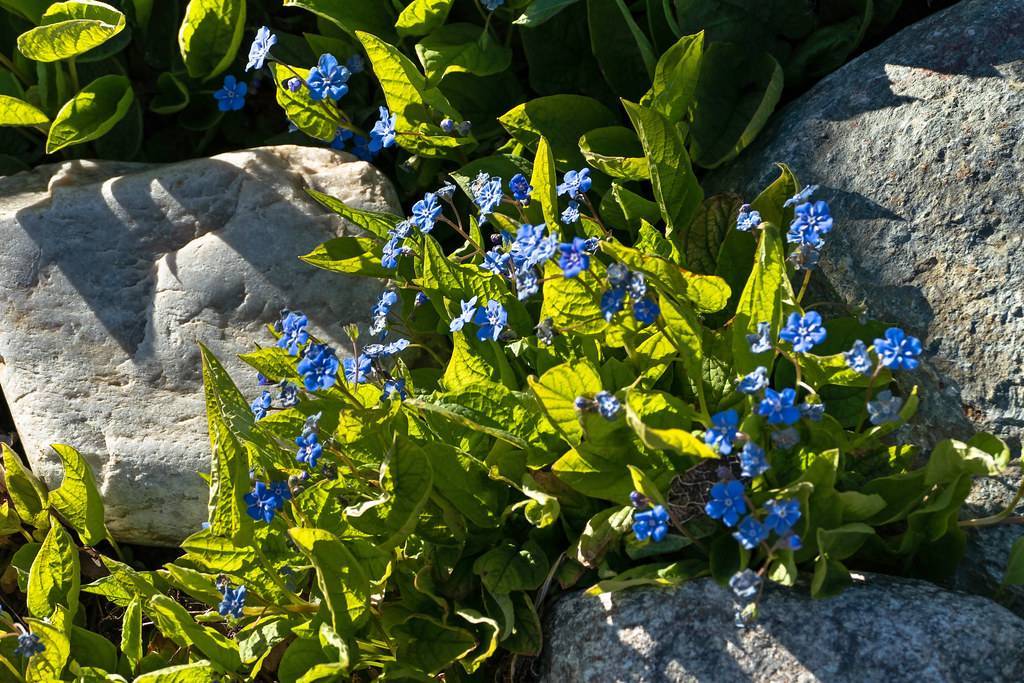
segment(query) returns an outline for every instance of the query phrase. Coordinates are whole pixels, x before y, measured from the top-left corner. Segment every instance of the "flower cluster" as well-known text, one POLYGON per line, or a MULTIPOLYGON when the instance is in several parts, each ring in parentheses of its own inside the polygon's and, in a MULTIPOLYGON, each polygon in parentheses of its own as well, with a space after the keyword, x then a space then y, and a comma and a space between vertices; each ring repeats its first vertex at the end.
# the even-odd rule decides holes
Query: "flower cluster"
POLYGON ((574 404, 577 411, 584 412, 590 412, 595 411, 605 419, 610 421, 615 419, 621 411, 621 403, 615 395, 607 391, 602 390, 595 395, 593 399, 584 396, 580 396, 575 399, 574 404))
POLYGON ((38 635, 30 632, 26 631, 19 625, 22 629, 17 638, 17 645, 13 652, 17 655, 28 658, 45 651, 46 647, 41 641, 38 635))
POLYGON ((501 304, 495 300, 489 300, 485 306, 477 307, 477 297, 473 296, 469 301, 464 300, 460 302, 461 313, 450 321, 449 329, 452 333, 462 330, 466 323, 474 323, 477 327, 477 338, 481 341, 498 341, 507 324, 507 312, 501 304))
POLYGON ((613 263, 608 266, 606 275, 609 288, 602 295, 600 301, 600 308, 605 320, 611 321, 616 314, 624 309, 627 299, 632 303, 632 312, 637 321, 645 325, 653 323, 660 313, 660 308, 653 298, 649 297, 646 280, 643 274, 631 271, 621 263, 613 263))
POLYGON ((255 520, 270 523, 276 512, 283 509, 285 501, 290 500, 292 496, 291 490, 287 482, 283 481, 273 482, 269 484, 261 481, 256 481, 252 490, 243 497, 247 507, 247 514, 255 520))

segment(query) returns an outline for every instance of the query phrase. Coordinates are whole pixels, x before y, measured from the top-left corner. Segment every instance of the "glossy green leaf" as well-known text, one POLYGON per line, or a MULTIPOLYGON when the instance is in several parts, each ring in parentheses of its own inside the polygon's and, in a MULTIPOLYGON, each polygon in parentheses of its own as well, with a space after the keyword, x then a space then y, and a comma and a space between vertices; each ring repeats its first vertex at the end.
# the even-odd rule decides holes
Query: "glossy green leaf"
POLYGON ((716 458, 719 456, 699 438, 685 428, 698 417, 693 410, 671 395, 660 392, 646 392, 633 389, 627 393, 625 407, 627 422, 644 444, 650 448, 668 449, 686 456, 702 458, 716 458))
POLYGON ((759 365, 769 365, 771 352, 756 354, 751 352, 747 335, 756 333, 759 323, 765 322, 770 324, 770 340, 777 340, 783 314, 784 305, 791 305, 795 297, 787 276, 784 246, 780 230, 772 224, 766 224, 762 231, 752 271, 740 297, 732 327, 733 338, 732 343, 735 371, 739 374, 749 373, 759 365))
POLYGON ((76 57, 102 44, 124 30, 126 23, 125 15, 113 6, 94 0, 79 0, 53 3, 41 17, 41 24, 18 36, 17 43, 18 49, 25 57, 40 62, 52 62, 76 57))
POLYGON ((34 106, 16 97, 5 95, 0 95, 0 126, 28 126, 47 125, 50 121, 46 114, 34 106))
POLYGON ((536 201, 540 204, 541 212, 550 234, 556 234, 561 224, 557 191, 558 184, 554 156, 546 138, 542 136, 538 139, 531 180, 532 191, 531 200, 536 201))
POLYGON ((209 660, 201 660, 193 663, 171 666, 143 674, 134 679, 133 683, 209 683, 217 670, 209 660))
POLYGON ((609 109, 595 99, 578 95, 565 94, 538 98, 517 106, 500 116, 498 120, 518 142, 532 149, 536 149, 541 136, 547 138, 558 166, 561 170, 578 169, 583 166, 584 160, 579 150, 578 141, 583 134, 593 129, 615 125, 619 119, 609 109))
POLYGON ((722 245, 730 229, 734 228, 742 201, 737 195, 721 194, 705 199, 690 224, 683 229, 679 242, 682 247, 683 265, 696 272, 706 274, 715 274, 722 245))
POLYGON ((340 200, 317 191, 311 188, 305 188, 308 194, 328 209, 355 225, 373 235, 386 239, 389 232, 403 219, 395 214, 352 208, 340 200))
POLYGON ((60 457, 65 471, 61 485, 49 493, 49 503, 77 531, 85 545, 95 545, 109 536, 104 521, 104 505, 90 467, 83 457, 72 447, 55 443, 52 447, 60 457))
POLYGON ((87 85, 61 108, 50 127, 46 143, 46 153, 52 153, 69 146, 95 140, 110 131, 127 113, 134 99, 134 94, 130 82, 126 77, 117 75, 106 75, 100 77, 87 85))
POLYGON ((518 590, 532 590, 538 588, 543 582, 547 575, 549 567, 548 561, 541 548, 532 541, 520 547, 510 543, 505 543, 486 552, 474 562, 473 571, 479 576, 484 587, 492 593, 508 593, 518 590))
POLYGON ((695 95, 699 79, 704 49, 704 31, 696 34, 683 36, 659 58, 650 90, 644 96, 640 104, 652 108, 662 114, 670 122, 685 121, 694 104, 695 95))
POLYGON ((29 658, 25 670, 24 683, 51 683, 62 680, 62 675, 71 652, 71 645, 69 637, 72 617, 61 606, 57 606, 52 614, 46 620, 27 618, 26 622, 30 631, 38 637, 43 650, 29 658))
POLYGON ((48 516, 48 495, 45 487, 22 463, 19 455, 12 450, 7 444, 0 444, 3 456, 4 478, 7 492, 20 518, 35 526, 44 528, 49 525, 48 516))
POLYGON ((628 180, 647 180, 649 176, 648 164, 641 145, 634 131, 620 126, 592 129, 579 139, 579 147, 588 165, 613 177, 628 180))
POLYGON ((137 667, 143 656, 142 625, 142 603, 140 599, 134 599, 125 610, 122 620, 122 625, 120 647, 133 669, 137 667))
POLYGON ((400 14, 396 22, 395 26, 400 36, 421 36, 427 34, 444 23, 453 4, 453 0, 413 0, 400 14))
POLYGON ((352 551, 350 545, 324 530, 308 528, 294 528, 289 530, 289 535, 298 547, 309 559, 317 572, 317 581, 331 615, 331 625, 338 634, 353 635, 353 629, 369 615, 371 588, 370 578, 352 551))
POLYGON ((579 444, 584 432, 579 413, 575 406, 575 399, 581 396, 592 397, 602 390, 602 381, 596 368, 588 361, 581 361, 562 364, 550 369, 538 379, 530 378, 529 385, 542 410, 549 420, 558 430, 566 441, 574 445, 579 444))
POLYGON ((639 98, 653 75, 656 59, 648 38, 638 27, 632 14, 623 0, 587 0, 588 20, 591 50, 598 62, 605 79, 616 93, 628 99, 639 98))
POLYGON ((596 334, 608 326, 602 315, 596 294, 603 285, 599 266, 592 260, 590 269, 573 278, 566 278, 562 271, 554 261, 545 263, 544 272, 543 302, 539 319, 551 318, 555 329, 570 331, 577 334, 596 334))
POLYGON ((423 67, 429 83, 437 83, 448 74, 463 72, 479 76, 487 76, 502 72, 510 66, 512 58, 511 49, 495 41, 489 30, 481 32, 479 25, 463 23, 455 23, 442 26, 425 37, 416 46, 416 53, 423 67))
POLYGON ((163 72, 157 78, 157 92, 150 102, 149 109, 155 113, 167 115, 176 113, 187 107, 190 101, 190 93, 185 83, 171 72, 163 72))
POLYGON ((380 241, 375 239, 345 236, 330 240, 317 246, 312 252, 300 257, 305 262, 323 269, 336 272, 388 279, 394 272, 381 266, 382 250, 380 241))
POLYGON ((563 10, 580 1, 578 0, 533 0, 525 9, 521 15, 515 19, 514 24, 525 27, 535 27, 540 25, 550 19, 563 10))
POLYGON ((63 606, 72 618, 78 609, 80 584, 80 566, 77 547, 69 534, 58 524, 53 524, 50 529, 32 564, 29 576, 26 602, 30 614, 39 618, 49 618, 58 605, 63 606))
POLYGON ((355 38, 359 32, 371 33, 391 43, 397 43, 394 28, 395 17, 392 13, 391 3, 372 0, 285 0, 284 6, 301 8, 320 16, 355 38))
POLYGON ((198 79, 209 79, 223 72, 231 65, 240 46, 245 28, 246 14, 246 4, 244 0, 190 0, 178 36, 179 49, 190 77, 198 79))
POLYGON ((276 101, 284 111, 286 118, 303 132, 321 141, 331 141, 337 136, 340 120, 334 108, 325 101, 313 101, 306 87, 293 92, 285 85, 290 79, 297 77, 305 81, 309 74, 309 69, 291 67, 276 62, 270 65, 274 75, 276 101))
POLYGON ((415 615, 410 619, 392 629, 392 634, 398 644, 397 651, 397 658, 403 665, 410 666, 432 675, 447 667, 450 663, 459 659, 473 651, 478 643, 472 633, 463 628, 445 624, 428 616, 415 615))
POLYGON ((241 665, 241 661, 236 643, 214 630, 198 624, 184 607, 165 595, 154 595, 147 603, 145 610, 160 630, 163 635, 183 647, 194 647, 212 662, 228 671, 236 671, 241 665))

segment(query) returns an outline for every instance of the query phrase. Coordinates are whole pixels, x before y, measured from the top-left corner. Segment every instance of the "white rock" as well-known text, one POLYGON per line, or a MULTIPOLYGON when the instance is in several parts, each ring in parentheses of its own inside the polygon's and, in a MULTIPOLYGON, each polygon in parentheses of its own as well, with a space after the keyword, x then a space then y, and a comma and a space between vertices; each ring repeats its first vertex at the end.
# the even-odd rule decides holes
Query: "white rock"
POLYGON ((321 271, 297 259, 321 242, 352 229, 309 198, 303 190, 308 185, 362 209, 397 210, 396 194, 387 179, 370 165, 329 149, 286 146, 255 149, 164 166, 81 161, 42 167, 0 181, 0 382, 34 471, 52 486, 59 484, 63 472, 50 443, 67 443, 79 449, 92 465, 105 501, 109 529, 122 540, 156 544, 173 543, 198 528, 206 513, 207 488, 197 473, 209 471, 209 448, 203 404, 198 342, 208 345, 225 364, 247 397, 256 395, 255 374, 235 357, 269 340, 265 328, 285 306, 306 312, 316 333, 340 346, 343 324, 366 321, 381 283, 321 271))

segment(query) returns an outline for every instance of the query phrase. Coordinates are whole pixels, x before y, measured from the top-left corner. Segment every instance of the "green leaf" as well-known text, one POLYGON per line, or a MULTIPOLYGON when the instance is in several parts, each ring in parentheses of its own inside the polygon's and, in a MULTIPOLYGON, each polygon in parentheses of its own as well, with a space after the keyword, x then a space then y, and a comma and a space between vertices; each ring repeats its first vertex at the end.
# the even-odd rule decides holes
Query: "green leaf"
POLYGON ((477 642, 472 633, 465 629, 444 624, 428 616, 415 615, 407 621, 392 628, 391 634, 398 644, 396 657, 403 665, 412 667, 428 675, 433 675, 448 667, 452 663, 467 655, 476 648, 477 642))
POLYGON ((396 36, 393 26, 394 17, 388 3, 380 0, 285 0, 284 7, 298 7, 311 12, 329 21, 353 37, 358 37, 359 31, 374 34, 391 43, 397 43, 396 36))
POLYGON ((531 149, 536 150, 541 136, 548 140, 558 166, 561 170, 577 169, 585 164, 578 147, 579 138, 585 133, 595 128, 614 126, 619 118, 597 100, 579 95, 562 94, 538 98, 517 106, 499 117, 499 121, 518 142, 531 149))
POLYGON ((123 615, 120 648, 129 662, 133 670, 137 668, 143 656, 142 626, 142 601, 137 598, 130 602, 123 615))
POLYGON ((586 567, 593 568, 599 567, 608 553, 628 530, 632 514, 632 506, 623 507, 615 506, 601 511, 589 519, 578 539, 569 552, 570 557, 586 567))
POLYGON ((176 76, 170 72, 162 72, 157 79, 157 91, 150 102, 150 110, 155 113, 167 115, 176 113, 187 107, 190 101, 190 94, 186 85, 176 76))
POLYGON ((433 441, 423 445, 424 452, 429 458, 434 475, 434 484, 439 493, 470 522, 482 528, 495 528, 501 524, 501 514, 508 496, 508 487, 489 477, 487 467, 479 460, 445 443, 433 441))
POLYGON ((579 412, 575 406, 575 399, 581 396, 592 397, 602 390, 602 381, 596 368, 589 361, 584 360, 576 362, 568 362, 552 368, 546 372, 538 379, 529 378, 530 389, 536 397, 543 412, 569 444, 578 445, 581 441, 584 431, 579 412))
POLYGON ((756 334, 758 323, 765 322, 770 323, 770 339, 777 340, 785 304, 790 305, 795 298, 786 272, 785 251, 780 229, 771 224, 764 224, 752 271, 738 302, 736 314, 732 324, 733 337, 732 344, 735 372, 742 375, 750 372, 760 365, 769 365, 771 352, 752 354, 747 334, 756 334))
POLYGON ((650 448, 671 450, 685 456, 704 458, 716 458, 719 456, 699 438, 685 429, 695 420, 696 416, 692 409, 677 398, 663 392, 647 392, 633 389, 627 393, 625 406, 627 422, 644 444, 650 448))
POLYGON ((683 250, 683 265, 698 273, 715 274, 722 245, 730 228, 734 228, 742 201, 737 195, 721 194, 707 198, 703 201, 698 212, 691 223, 682 232, 679 242, 683 250))
POLYGON ((78 56, 102 44, 125 29, 125 15, 111 5, 93 0, 74 1, 53 3, 41 17, 41 25, 18 36, 17 45, 20 52, 27 58, 40 62, 53 62, 78 56))
POLYGON ((489 76, 504 71, 510 66, 512 58, 512 50, 496 42, 488 29, 483 31, 478 25, 465 23, 456 23, 443 26, 422 39, 416 46, 416 53, 423 67, 429 84, 437 84, 446 74, 464 72, 479 76, 489 76))
POLYGON ((640 586, 647 586, 670 587, 677 586, 690 579, 698 577, 706 572, 706 563, 689 560, 669 564, 663 563, 642 565, 633 567, 617 574, 612 578, 606 579, 587 589, 586 594, 594 596, 640 586))
POLYGON ((342 273, 387 279, 393 275, 393 271, 385 268, 381 264, 382 249, 379 241, 375 239, 344 236, 327 241, 318 246, 310 253, 300 257, 303 261, 323 269, 342 273))
POLYGON ((696 34, 683 36, 659 58, 650 90, 646 93, 641 101, 641 105, 652 108, 662 114, 669 121, 675 123, 686 120, 694 102, 704 51, 704 31, 696 34))
POLYGON ((16 97, 0 94, 0 126, 27 126, 48 125, 50 121, 46 114, 34 106, 16 97))
POLYGON ((703 198, 703 192, 695 176, 678 127, 655 110, 623 100, 623 104, 638 134, 647 158, 654 195, 666 224, 666 236, 682 249, 681 236, 698 212, 703 198))
POLYGON ((555 234, 561 224, 560 219, 557 192, 557 177, 554 156, 547 139, 541 136, 538 141, 532 172, 531 183, 533 189, 532 198, 540 204, 542 215, 550 233, 555 234))
POLYGON ((751 51, 745 46, 713 42, 705 51, 696 93, 696 105, 691 133, 690 153, 695 163, 706 168, 714 168, 731 159, 751 143, 763 127, 780 99, 783 86, 783 72, 776 60, 767 52, 751 51))
POLYGON ((81 667, 91 667, 105 671, 113 671, 117 670, 118 656, 117 649, 113 643, 101 635, 71 624, 70 631, 70 638, 71 650, 74 654, 73 658, 76 664, 81 667))
POLYGON ((622 0, 588 0, 587 5, 591 50, 597 60, 605 79, 615 92, 626 98, 635 98, 641 95, 654 72, 656 59, 649 41, 636 24, 633 15, 622 0), (629 37, 625 35, 624 26, 629 32, 629 37))
POLYGON ((190 0, 178 36, 179 49, 190 77, 207 80, 225 71, 233 62, 242 40, 246 17, 246 0, 190 0))
POLYGON ((207 659, 192 663, 167 667, 141 675, 134 679, 133 683, 209 683, 213 678, 216 672, 214 667, 207 659))
POLYGON ((631 230, 640 230, 643 220, 653 225, 660 221, 661 215, 659 206, 656 202, 652 202, 628 189, 617 182, 613 182, 611 189, 611 195, 620 207, 629 225, 631 230))
POLYGON ((541 308, 540 319, 551 318, 555 329, 572 332, 581 335, 598 333, 608 326, 602 315, 596 294, 603 285, 601 268, 592 260, 590 269, 581 273, 576 278, 566 278, 556 262, 550 261, 545 264, 544 271, 543 303, 541 308))
POLYGON ((563 455, 552 465, 551 469, 558 479, 573 489, 587 496, 615 502, 627 500, 632 487, 627 465, 633 463, 647 464, 638 456, 636 449, 630 444, 606 441, 601 447, 594 447, 584 443, 563 455))
POLYGON ((26 622, 30 631, 38 637, 44 649, 39 653, 29 658, 25 671, 25 683, 52 683, 60 680, 71 651, 69 636, 72 616, 68 614, 58 605, 52 615, 46 620, 27 618, 26 622))
POLYGON ((118 75, 105 75, 88 84, 61 108, 50 127, 46 143, 46 152, 50 154, 69 146, 95 140, 108 132, 125 116, 134 100, 134 94, 130 82, 126 77, 118 75))
POLYGON ((590 130, 579 139, 579 147, 588 165, 610 176, 628 180, 647 180, 649 176, 648 164, 641 145, 634 131, 620 125, 590 130))
POLYGON ((399 15, 395 27, 400 36, 419 36, 427 34, 444 23, 453 4, 453 0, 413 0, 399 15))
POLYGON ((48 514, 48 497, 46 488, 22 463, 20 457, 5 444, 0 444, 3 456, 4 478, 7 492, 20 518, 33 526, 44 528, 49 525, 48 514))
POLYGON ((355 225, 378 237, 387 239, 389 232, 403 219, 393 214, 353 208, 347 205, 340 200, 307 187, 306 193, 330 210, 355 225))
POLYGON ((146 611, 162 634, 182 647, 194 647, 218 666, 228 671, 235 671, 242 665, 237 644, 214 630, 197 624, 184 607, 165 595, 155 595, 147 602, 146 611))
POLYGON ((272 63, 271 67, 274 75, 276 102, 284 110, 286 118, 303 132, 321 141, 332 141, 337 135, 340 121, 333 107, 323 101, 317 102, 311 99, 307 88, 301 88, 293 93, 285 84, 296 75, 305 81, 308 77, 309 69, 290 67, 280 63, 272 63))
POLYGON ((49 493, 49 503, 79 534, 83 542, 87 545, 94 546, 109 536, 104 521, 104 506, 90 467, 81 455, 73 448, 67 445, 55 444, 52 447, 60 457, 64 468, 64 476, 60 486, 49 493))
POLYGON ((513 23, 520 26, 529 27, 535 27, 542 24, 563 10, 580 1, 578 0, 533 0, 513 23))
POLYGON ((0 7, 14 14, 19 15, 34 24, 40 24, 43 13, 51 3, 51 0, 0 0, 0 7))
POLYGON ((297 372, 296 365, 298 358, 289 354, 288 350, 273 346, 238 355, 239 359, 246 363, 270 380, 276 383, 285 380, 292 380, 298 382, 302 376, 297 372))
POLYGON ((1024 536, 1016 540, 1011 549, 1006 571, 1001 583, 1003 586, 1010 585, 1019 585, 1024 584, 1024 536))
POLYGON ((520 502, 516 507, 522 506, 524 510, 524 515, 529 522, 538 528, 542 528, 552 525, 558 518, 562 507, 557 497, 544 491, 538 486, 535 477, 529 474, 525 474, 522 481, 522 491, 530 500, 520 502))
POLYGON ((370 598, 373 591, 370 578, 349 544, 323 529, 301 528, 291 528, 288 533, 298 547, 309 559, 316 571, 318 584, 331 616, 331 624, 336 632, 345 636, 352 636, 356 627, 369 616, 370 598))
POLYGON ((26 603, 30 614, 40 618, 49 618, 59 604, 67 609, 69 616, 73 617, 78 608, 80 584, 80 567, 77 547, 68 533, 58 524, 53 523, 32 564, 29 575, 26 603))
POLYGON ((527 656, 536 656, 540 654, 543 639, 541 623, 532 598, 527 592, 515 592, 511 597, 514 619, 514 626, 512 634, 504 639, 501 644, 503 648, 511 652, 527 656))
POLYGON ((474 561, 473 572, 480 576, 482 584, 493 594, 506 594, 518 590, 534 590, 543 583, 547 575, 549 567, 548 561, 542 549, 535 542, 529 541, 520 548, 512 543, 505 543, 486 552, 474 561))

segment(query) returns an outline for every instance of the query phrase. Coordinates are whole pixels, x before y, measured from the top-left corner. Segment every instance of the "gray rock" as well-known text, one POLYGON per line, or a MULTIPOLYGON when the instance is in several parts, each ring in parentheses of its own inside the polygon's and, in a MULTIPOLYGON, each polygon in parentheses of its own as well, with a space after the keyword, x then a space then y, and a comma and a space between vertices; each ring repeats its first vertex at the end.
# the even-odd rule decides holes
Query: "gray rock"
POLYGON ((820 267, 834 288, 848 303, 866 302, 875 318, 899 323, 924 340, 928 367, 911 379, 922 384, 922 437, 967 436, 974 426, 1002 435, 1020 453, 1020 431, 1024 424, 1024 260, 1020 259, 1024 236, 1019 224, 1024 211, 1024 9, 1024 0, 965 0, 909 28, 830 75, 780 113, 736 163, 707 179, 712 191, 737 191, 749 198, 775 176, 774 162, 788 162, 802 182, 822 184, 818 197, 828 201, 837 220, 820 267))
POLYGON ((831 683, 1007 682, 1024 680, 1024 620, 985 598, 948 592, 924 582, 870 576, 832 600, 811 600, 805 590, 768 587, 763 598, 760 621, 748 630, 735 628, 732 595, 709 579, 694 580, 674 589, 636 589, 592 598, 576 592, 558 600, 546 618, 545 645, 539 667, 543 683, 637 682, 670 683, 697 681, 734 682, 827 681, 831 683))
POLYGON ((0 244, 0 381, 33 469, 51 485, 58 485, 63 472, 50 443, 66 443, 77 447, 92 464, 105 501, 109 528, 119 539, 154 544, 172 543, 197 529, 206 512, 207 488, 197 473, 210 468, 198 343, 204 342, 223 360, 247 396, 256 396, 255 374, 234 357, 269 340, 265 328, 284 306, 306 311, 317 334, 340 345, 343 324, 366 320, 381 283, 327 273, 297 260, 317 244, 351 229, 310 199, 302 189, 308 185, 362 208, 397 209, 395 190, 373 166, 328 149, 284 146, 250 150, 164 166, 81 161, 48 166, 0 180, 0 244))

